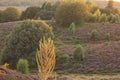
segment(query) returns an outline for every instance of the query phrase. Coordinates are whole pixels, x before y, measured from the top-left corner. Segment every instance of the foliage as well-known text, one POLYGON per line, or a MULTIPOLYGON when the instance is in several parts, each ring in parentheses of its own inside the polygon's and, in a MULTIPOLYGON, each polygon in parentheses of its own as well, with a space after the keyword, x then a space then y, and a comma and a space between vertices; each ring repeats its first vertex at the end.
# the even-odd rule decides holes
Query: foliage
POLYGON ((105 8, 105 12, 106 10, 108 14, 120 14, 120 10, 115 7, 115 5, 114 0, 109 0, 107 7, 105 8))
POLYGON ((101 15, 101 11, 98 9, 97 9, 94 14, 95 19, 96 17, 95 21, 98 22, 99 18, 101 15))
POLYGON ((89 11, 91 11, 94 6, 93 2, 91 1, 93 0, 87 0, 86 3, 87 7, 88 5, 89 11))
POLYGON ((5 22, 10 21, 14 21, 19 20, 20 16, 21 16, 21 12, 15 7, 9 7, 3 11, 3 16, 2 14, 3 18, 1 19, 5 19, 3 21, 5 22))
POLYGON ((17 64, 17 71, 18 71, 25 74, 29 72, 29 65, 27 60, 25 59, 19 59, 19 60, 17 64))
POLYGON ((76 26, 74 22, 73 21, 70 25, 69 29, 72 34, 75 34, 76 26))
POLYGON ((67 54, 62 54, 64 55, 59 56, 59 63, 63 64, 69 62, 70 60, 70 56, 67 54))
POLYGON ((43 4, 41 8, 41 9, 45 9, 50 11, 51 9, 52 11, 52 3, 50 1, 46 0, 43 4))
POLYGON ((40 80, 47 80, 50 75, 52 72, 54 68, 56 59, 54 58, 56 57, 55 54, 55 47, 53 41, 53 39, 52 41, 50 37, 48 40, 45 40, 44 38, 40 41, 39 45, 39 49, 36 56, 36 60, 38 65, 38 69, 39 73, 38 73, 40 78, 42 79, 40 80))
POLYGON ((74 60, 78 62, 83 60, 85 56, 85 51, 83 47, 79 44, 80 45, 76 45, 73 55, 74 60))
POLYGON ((55 15, 56 21, 59 26, 68 27, 69 27, 69 26, 73 21, 76 25, 81 23, 86 20, 87 16, 89 13, 89 11, 86 4, 84 3, 86 2, 75 0, 65 0, 61 1, 61 2, 56 10, 56 14, 55 15))
POLYGON ((40 11, 40 7, 36 6, 33 6, 29 7, 24 11, 22 13, 21 19, 34 19, 34 18, 37 12, 38 13, 40 11))
POLYGON ((99 18, 99 22, 102 23, 106 23, 107 21, 107 15, 106 14, 102 14, 99 18))
POLYGON ((35 67, 36 63, 35 65, 35 60, 36 50, 38 47, 39 40, 42 39, 43 36, 45 36, 45 38, 52 37, 53 39, 53 35, 52 28, 43 21, 39 20, 26 20, 22 22, 22 23, 15 27, 14 28, 8 37, 6 41, 6 47, 3 52, 3 57, 2 62, 5 63, 5 62, 9 63, 11 67, 15 67, 16 64, 19 59, 22 58, 27 59, 29 61, 30 67, 35 67))
POLYGON ((51 20, 52 17, 54 17, 54 11, 49 11, 45 9, 44 9, 42 10, 41 10, 36 14, 35 18, 38 18, 39 17, 43 20, 51 20))
POLYGON ((114 8, 115 8, 114 0, 109 0, 108 3, 107 8, 113 9, 114 8))
POLYGON ((96 22, 97 22, 97 18, 99 18, 94 14, 90 14, 89 17, 88 22, 93 22, 91 23, 96 22))
POLYGON ((4 11, 0 10, 0 22, 4 21, 3 20, 3 12, 4 11))
POLYGON ((111 35, 112 34, 108 33, 106 34, 106 38, 109 42, 110 41, 111 35))
POLYGON ((100 37, 100 33, 96 30, 92 30, 91 35, 90 34, 91 39, 96 40, 98 40, 100 37))

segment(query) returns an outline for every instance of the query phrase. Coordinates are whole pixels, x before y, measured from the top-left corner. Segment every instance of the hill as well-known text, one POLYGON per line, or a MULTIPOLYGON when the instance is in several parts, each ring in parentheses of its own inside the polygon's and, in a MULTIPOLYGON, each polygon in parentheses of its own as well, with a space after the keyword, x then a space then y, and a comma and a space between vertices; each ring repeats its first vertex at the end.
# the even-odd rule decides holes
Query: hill
MULTIPOLYGON (((86 52, 85 53, 85 60, 81 62, 84 66, 85 67, 82 67, 74 69, 74 72, 77 73, 81 72, 85 73, 89 73, 106 72, 112 73, 114 72, 118 72, 120 69, 120 56, 119 52, 120 48, 120 29, 119 24, 98 24, 94 23, 96 24, 87 24, 83 27, 77 27, 75 36, 70 34, 67 28, 54 27, 55 39, 56 50, 57 55, 63 54, 67 54, 72 55, 74 50, 74 48, 73 48, 76 44, 80 44, 83 45, 86 52), (96 29, 101 35, 99 40, 92 40, 90 37, 91 31, 96 29), (110 41, 107 41, 106 38, 106 34, 109 33, 111 34, 110 41)), ((21 23, 21 21, 17 21, 19 22, 12 22, 4 23, 0 23, 0 31, 1 35, 0 40, 0 52, 5 46, 5 41, 6 37, 11 31, 14 25, 21 23)), ((58 63, 59 65, 59 62, 58 63)))

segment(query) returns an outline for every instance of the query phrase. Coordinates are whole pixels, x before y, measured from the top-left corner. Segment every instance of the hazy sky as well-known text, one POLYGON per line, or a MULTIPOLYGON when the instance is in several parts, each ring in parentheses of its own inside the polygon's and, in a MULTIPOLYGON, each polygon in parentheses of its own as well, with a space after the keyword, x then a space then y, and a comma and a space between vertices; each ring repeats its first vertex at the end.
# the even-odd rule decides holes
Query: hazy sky
POLYGON ((116 1, 120 1, 120 0, 113 0, 116 1))

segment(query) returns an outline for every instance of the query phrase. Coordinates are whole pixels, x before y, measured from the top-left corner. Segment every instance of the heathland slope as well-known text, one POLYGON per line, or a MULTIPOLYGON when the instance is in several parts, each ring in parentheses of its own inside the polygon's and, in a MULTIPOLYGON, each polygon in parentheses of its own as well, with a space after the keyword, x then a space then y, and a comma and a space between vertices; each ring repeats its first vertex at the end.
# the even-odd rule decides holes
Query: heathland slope
MULTIPOLYGON (((57 51, 56 53, 59 54, 72 54, 74 49, 73 47, 78 44, 80 44, 84 46, 86 52, 85 53, 85 60, 81 62, 84 66, 81 68, 77 68, 73 71, 76 73, 77 71, 78 73, 82 71, 82 72, 87 73, 93 72, 96 73, 100 71, 101 72, 118 72, 120 69, 120 51, 120 25, 118 24, 86 24, 85 26, 77 27, 76 29, 76 33, 73 35, 71 34, 67 28, 54 27, 55 39, 55 43, 57 51), (91 32, 92 30, 96 30, 98 31, 100 35, 100 39, 98 40, 93 40, 90 38, 91 32), (106 38, 106 34, 109 33, 111 34, 109 42, 106 38)), ((0 23, 0 35, 1 33, 0 42, 0 49, 2 50, 5 46, 5 40, 6 36, 10 33, 14 25, 18 24, 21 22, 19 21, 17 22, 12 22, 4 23, 0 23)))

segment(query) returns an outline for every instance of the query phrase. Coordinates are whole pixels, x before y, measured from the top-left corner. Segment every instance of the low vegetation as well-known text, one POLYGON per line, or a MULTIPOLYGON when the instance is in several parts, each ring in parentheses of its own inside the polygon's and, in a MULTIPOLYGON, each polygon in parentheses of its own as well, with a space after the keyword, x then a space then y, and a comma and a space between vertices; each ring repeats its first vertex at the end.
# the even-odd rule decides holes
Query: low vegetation
MULTIPOLYGON (((45 1, 42 6, 30 6, 25 10, 21 12, 17 8, 13 7, 9 7, 4 10, 0 10, 0 43, 1 41, 0 50, 0 64, 4 66, 0 66, 0 77, 3 71, 7 69, 9 74, 9 69, 8 68, 16 70, 24 74, 19 76, 18 75, 10 77, 11 80, 15 77, 15 80, 17 79, 16 76, 20 77, 28 74, 33 75, 35 79, 30 76, 32 80, 37 80, 37 78, 44 80, 50 79, 50 80, 54 79, 61 80, 72 79, 72 77, 68 75, 67 78, 61 78, 59 74, 63 75, 68 74, 91 74, 95 73, 100 74, 114 74, 120 72, 119 68, 120 62, 120 54, 118 54, 120 49, 120 26, 119 28, 120 20, 120 11, 114 4, 114 0, 109 0, 108 4, 103 8, 98 7, 100 6, 95 6, 91 0, 84 1, 72 0, 61 0, 54 3, 49 1, 45 1), (38 72, 39 77, 35 75, 38 72), (15 22, 9 22, 13 20, 15 22), (38 71, 36 70, 38 65, 38 71)), ((76 80, 82 79, 85 80, 89 79, 90 80, 98 80, 102 78, 98 77, 86 77, 86 76, 82 78, 77 76, 76 80)), ((105 77, 106 80, 111 80, 105 77)), ((26 76, 24 79, 27 80, 26 76)), ((7 74, 7 72, 3 74, 7 74)), ((14 73, 14 71, 10 71, 14 73)), ((2 76, 3 78, 7 78, 2 76)))

